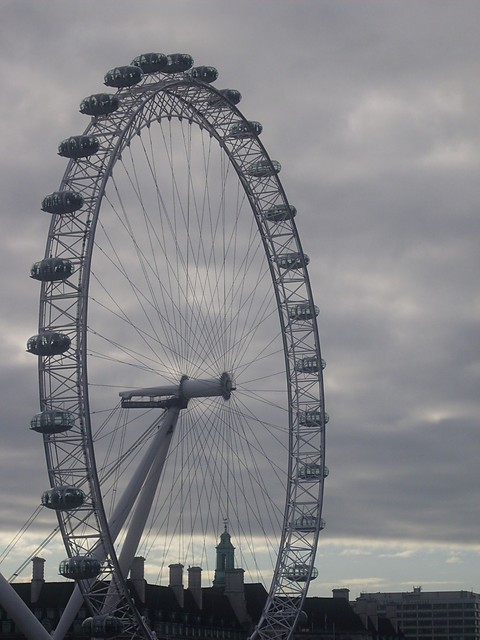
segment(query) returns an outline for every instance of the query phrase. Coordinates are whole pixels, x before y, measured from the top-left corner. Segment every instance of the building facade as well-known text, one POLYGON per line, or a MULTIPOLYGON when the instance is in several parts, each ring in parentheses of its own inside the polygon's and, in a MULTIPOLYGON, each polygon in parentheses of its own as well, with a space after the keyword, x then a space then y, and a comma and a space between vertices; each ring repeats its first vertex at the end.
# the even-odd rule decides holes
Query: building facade
MULTIPOLYGON (((127 582, 132 596, 141 614, 159 638, 171 640, 247 640, 259 619, 268 595, 262 584, 244 582, 244 570, 235 566, 234 549, 226 526, 216 550, 216 569, 213 584, 207 587, 202 586, 202 568, 197 566, 186 567, 179 563, 170 565, 169 584, 165 586, 147 584, 144 577, 144 558, 135 558, 127 582)), ((307 598, 295 632, 295 640, 378 640, 380 636, 369 620, 366 626, 352 609, 348 601, 348 590, 337 591, 332 598, 307 598)), ((34 558, 32 582, 13 585, 16 592, 49 633, 56 628, 73 590, 74 582, 45 582, 44 577, 44 559, 34 558)), ((24 637, 7 611, 0 607, 0 639, 5 640, 24 640, 24 637)), ((83 605, 65 638, 69 640, 86 640, 90 637, 83 627, 83 621, 90 615, 83 605)), ((392 627, 383 625, 382 640, 399 640, 392 627)))
POLYGON ((377 593, 363 593, 353 604, 356 613, 364 620, 367 616, 371 619, 380 616, 389 618, 395 628, 402 630, 407 640, 480 640, 480 595, 469 591, 453 591, 431 592, 423 591, 421 587, 415 587, 411 592, 377 593))

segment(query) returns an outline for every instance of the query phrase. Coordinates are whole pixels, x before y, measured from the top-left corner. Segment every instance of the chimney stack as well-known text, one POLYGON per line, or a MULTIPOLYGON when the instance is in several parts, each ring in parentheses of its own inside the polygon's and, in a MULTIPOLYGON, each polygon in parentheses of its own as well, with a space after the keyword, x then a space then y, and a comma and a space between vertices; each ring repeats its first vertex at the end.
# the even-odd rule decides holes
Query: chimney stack
POLYGON ((225 586, 224 593, 227 597, 231 605, 240 624, 245 624, 251 621, 247 611, 244 588, 244 570, 241 568, 225 569, 225 586))
POLYGON ((338 598, 345 599, 348 603, 349 601, 349 589, 347 588, 333 588, 332 591, 333 598, 338 598))
POLYGON ((36 603, 39 599, 42 588, 45 582, 44 577, 44 567, 45 559, 38 557, 34 557, 32 560, 32 566, 31 596, 30 598, 32 604, 36 603))
POLYGON ((133 584, 140 601, 143 604, 145 604, 146 598, 146 582, 144 576, 144 567, 145 559, 142 557, 135 557, 132 562, 130 570, 130 578, 133 584))
POLYGON ((182 609, 184 606, 184 594, 183 575, 183 571, 184 565, 180 564, 169 564, 170 574, 170 582, 169 587, 173 590, 179 605, 182 609))
POLYGON ((202 571, 201 567, 198 566, 188 567, 188 588, 192 594, 192 595, 199 610, 202 610, 203 604, 202 594, 201 579, 201 575, 202 571))

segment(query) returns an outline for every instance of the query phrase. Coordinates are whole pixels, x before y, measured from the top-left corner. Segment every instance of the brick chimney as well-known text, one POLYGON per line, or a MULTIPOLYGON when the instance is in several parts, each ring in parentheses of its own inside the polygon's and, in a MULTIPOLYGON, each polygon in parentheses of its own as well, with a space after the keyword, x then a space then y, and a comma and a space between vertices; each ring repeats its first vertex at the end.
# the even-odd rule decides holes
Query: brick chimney
POLYGON ((169 564, 170 574, 170 582, 169 587, 173 590, 178 603, 181 608, 185 607, 184 606, 184 596, 183 573, 184 565, 180 564, 169 564))
POLYGON ((349 596, 350 590, 347 588, 333 588, 332 591, 333 598, 341 599, 345 599, 348 603, 349 601, 349 596))
POLYGON ((231 605, 240 624, 245 624, 251 622, 250 618, 247 611, 244 588, 244 570, 241 568, 225 569, 225 586, 224 593, 227 597, 231 605))
POLYGON ((198 566, 188 567, 188 588, 192 595, 199 610, 202 610, 203 606, 201 579, 202 569, 198 566))
POLYGON ((145 605, 146 597, 146 582, 144 576, 144 567, 145 559, 142 557, 135 557, 132 562, 130 570, 130 578, 135 588, 137 594, 141 603, 145 605))
POLYGON ((30 599, 32 604, 36 603, 39 599, 42 588, 45 582, 44 577, 44 567, 45 559, 38 557, 34 557, 32 560, 32 577, 30 595, 30 599))

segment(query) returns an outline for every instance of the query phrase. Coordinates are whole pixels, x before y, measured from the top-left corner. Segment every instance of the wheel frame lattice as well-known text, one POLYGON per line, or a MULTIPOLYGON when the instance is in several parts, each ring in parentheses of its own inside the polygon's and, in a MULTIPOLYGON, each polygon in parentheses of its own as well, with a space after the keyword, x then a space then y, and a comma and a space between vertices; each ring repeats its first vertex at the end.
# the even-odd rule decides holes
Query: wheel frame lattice
POLYGON ((117 91, 120 104, 118 110, 106 116, 93 117, 83 134, 97 137, 100 143, 99 151, 94 155, 69 161, 58 190, 80 192, 84 201, 83 207, 74 213, 52 216, 44 257, 68 258, 75 266, 75 275, 66 281, 41 283, 39 332, 55 330, 67 334, 71 340, 71 349, 61 356, 39 356, 40 410, 63 409, 76 415, 76 426, 66 434, 44 435, 44 444, 51 487, 69 484, 81 487, 87 495, 86 503, 77 511, 57 513, 68 556, 87 555, 102 548, 103 568, 98 581, 79 581, 80 588, 93 613, 100 612, 105 595, 105 583, 114 579, 122 596, 117 614, 124 620, 126 637, 152 637, 135 608, 120 573, 113 543, 109 535, 95 459, 90 421, 87 370, 87 323, 89 279, 96 225, 105 187, 117 159, 131 140, 154 121, 162 117, 184 119, 208 131, 218 142, 234 167, 250 202, 269 265, 278 308, 285 359, 289 413, 290 450, 284 523, 277 563, 265 610, 253 635, 268 638, 289 636, 294 628, 311 578, 319 533, 324 524, 321 518, 325 469, 325 418, 322 371, 302 372, 295 365, 303 357, 313 357, 322 363, 318 330, 307 267, 293 216, 279 221, 270 220, 263 214, 274 207, 290 207, 272 162, 255 132, 247 137, 233 137, 228 134, 234 122, 247 121, 239 110, 212 86, 188 75, 156 73, 145 76, 139 85, 117 91), (301 270, 280 269, 278 255, 295 252, 302 258, 301 270), (248 169, 260 160, 272 169, 271 175, 254 177, 248 169), (308 426, 301 420, 306 411, 318 411, 321 417, 318 425, 308 426), (306 302, 312 312, 299 319, 292 319, 291 309, 306 302), (301 470, 306 464, 318 466, 318 477, 305 477, 301 470), (307 512, 315 526, 301 528, 295 524, 307 512), (292 567, 304 568, 300 579, 292 579, 292 567))

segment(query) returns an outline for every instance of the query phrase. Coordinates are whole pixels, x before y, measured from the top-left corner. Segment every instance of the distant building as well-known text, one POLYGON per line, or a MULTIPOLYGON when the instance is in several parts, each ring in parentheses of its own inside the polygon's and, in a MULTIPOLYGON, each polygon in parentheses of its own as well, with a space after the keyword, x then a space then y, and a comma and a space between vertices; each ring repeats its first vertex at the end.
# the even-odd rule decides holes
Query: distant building
POLYGON ((321 597, 307 598, 296 630, 295 637, 300 640, 372 640, 372 636, 346 601, 342 599, 321 597))
MULTIPOLYGON (((333 589, 333 600, 325 599, 330 600, 332 609, 330 616, 330 622, 327 616, 326 625, 330 632, 330 636, 317 634, 317 637, 324 638, 328 638, 332 640, 356 640, 362 637, 368 638, 372 640, 405 640, 405 637, 400 627, 396 625, 385 615, 379 614, 375 611, 375 615, 359 615, 349 601, 349 589, 345 588, 333 589), (339 606, 342 602, 348 605, 353 616, 349 618, 339 606), (336 617, 332 616, 336 610, 336 617), (364 636, 361 635, 362 628, 364 636)), ((308 617, 313 621, 315 618, 310 609, 312 602, 316 600, 315 598, 307 598, 304 609, 308 617)))
POLYGON ((395 628, 403 631, 406 640, 480 640, 480 595, 469 591, 451 591, 431 592, 423 591, 420 587, 416 587, 410 592, 378 593, 363 593, 353 604, 355 611, 365 623, 367 619, 375 621, 379 618, 388 618, 395 628))

